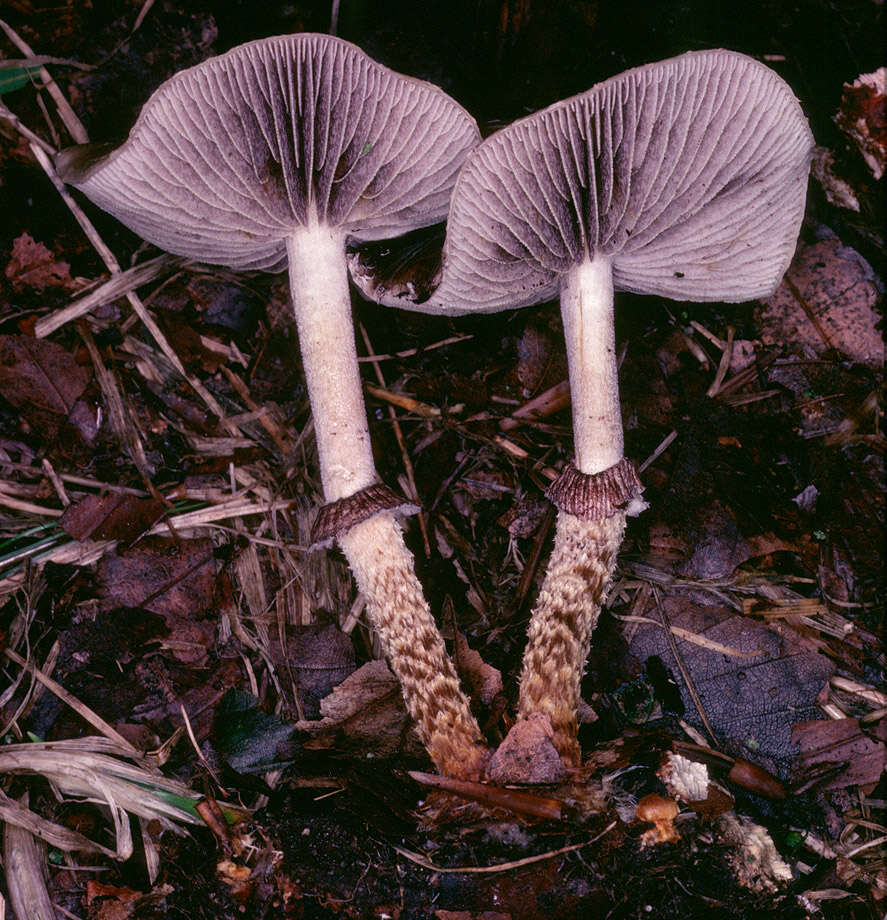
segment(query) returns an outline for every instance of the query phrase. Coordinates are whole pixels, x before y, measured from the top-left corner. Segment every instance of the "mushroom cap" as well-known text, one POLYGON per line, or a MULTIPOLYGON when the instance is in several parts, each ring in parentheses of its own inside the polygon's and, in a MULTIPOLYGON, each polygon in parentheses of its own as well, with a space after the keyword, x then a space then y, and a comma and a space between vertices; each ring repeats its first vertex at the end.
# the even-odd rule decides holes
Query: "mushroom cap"
POLYGON ((672 821, 679 813, 679 807, 673 799, 668 799, 655 793, 651 793, 640 799, 636 806, 636 815, 639 820, 649 822, 672 821))
POLYGON ((534 304, 556 297, 563 275, 582 260, 603 256, 611 261, 615 289, 693 301, 742 301, 772 293, 792 258, 803 214, 813 138, 795 96, 780 76, 747 56, 721 49, 690 53, 629 71, 523 119, 494 134, 471 153, 461 171, 451 200, 441 286, 418 309, 441 313, 485 312, 534 304))
POLYGON ((480 137, 472 117, 435 85, 395 73, 374 61, 353 44, 327 35, 303 33, 250 42, 171 77, 147 101, 126 142, 110 154, 93 159, 79 147, 61 153, 57 164, 63 178, 148 241, 170 252, 238 269, 282 270, 286 264, 286 238, 293 230, 315 222, 341 228, 344 234, 365 240, 397 235, 444 219, 459 166, 480 137))

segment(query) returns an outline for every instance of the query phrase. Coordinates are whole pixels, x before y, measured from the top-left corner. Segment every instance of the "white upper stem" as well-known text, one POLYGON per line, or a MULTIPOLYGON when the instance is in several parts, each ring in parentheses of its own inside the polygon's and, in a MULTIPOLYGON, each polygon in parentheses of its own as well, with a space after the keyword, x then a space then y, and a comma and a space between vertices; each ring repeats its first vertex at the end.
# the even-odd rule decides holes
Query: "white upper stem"
POLYGON ((609 258, 597 256, 591 260, 587 259, 564 276, 560 293, 560 301, 568 361, 574 433, 575 464, 581 473, 594 474, 610 468, 622 459, 624 451, 623 431, 618 386, 618 369, 615 343, 613 286, 611 264, 609 258))
POLYGON ((340 231, 317 224, 295 230, 287 241, 291 293, 316 437, 324 496, 329 503, 348 496, 377 481, 356 351, 345 255, 345 240, 340 231))

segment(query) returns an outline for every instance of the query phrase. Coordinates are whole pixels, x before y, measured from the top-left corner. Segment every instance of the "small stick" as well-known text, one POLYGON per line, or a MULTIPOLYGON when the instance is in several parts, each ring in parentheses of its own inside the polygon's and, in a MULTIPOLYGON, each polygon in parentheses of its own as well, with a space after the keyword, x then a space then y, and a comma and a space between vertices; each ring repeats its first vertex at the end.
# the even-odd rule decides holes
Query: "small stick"
POLYGON ((420 348, 412 348, 392 353, 371 355, 358 357, 358 363, 373 363, 406 358, 411 357, 450 345, 470 340, 475 336, 468 334, 463 334, 445 338, 436 342, 420 348))
POLYGON ((654 588, 654 599, 661 619, 662 625, 665 629, 669 647, 692 699, 711 741, 715 743, 716 735, 711 725, 704 707, 690 675, 678 650, 676 642, 671 630, 671 625, 663 608, 659 591, 654 588))
POLYGON ((371 396, 415 414, 427 418, 437 418, 441 416, 441 409, 419 401, 407 396, 392 392, 381 386, 374 385, 365 381, 363 385, 366 392, 371 396))
POLYGON ((723 351, 714 380, 708 389, 706 395, 710 397, 716 396, 720 391, 730 367, 733 351, 734 331, 733 327, 728 327, 726 344, 723 351))
POLYGON ((71 500, 68 495, 61 479, 48 459, 44 458, 42 462, 43 468, 51 482, 62 504, 66 507, 71 504, 71 500))
POLYGON ((555 520, 556 512, 555 506, 548 502, 542 522, 534 538, 532 549, 521 574, 515 593, 515 599, 513 609, 500 618, 500 623, 510 619, 521 611, 525 604, 533 583, 542 555, 548 537, 555 520))
POLYGON ((519 790, 417 771, 409 771, 408 775, 420 784, 452 793, 464 798, 484 804, 490 807, 498 807, 534 817, 558 821, 564 819, 569 810, 563 802, 553 798, 540 796, 519 790))
POLYGON ((476 874, 496 873, 510 870, 576 851, 596 842, 602 838, 617 826, 617 822, 613 821, 599 834, 589 840, 574 844, 568 845, 558 849, 492 866, 442 867, 437 865, 423 855, 392 845, 393 849, 401 855, 418 865, 437 873, 453 873, 476 874))
POLYGON ((565 380, 548 389, 519 407, 509 417, 500 420, 500 430, 507 431, 518 427, 522 421, 539 419, 544 418, 570 405, 570 388, 569 381, 565 380))
POLYGON ((713 333, 696 320, 691 320, 690 325, 694 330, 698 332, 706 338, 716 347, 721 351, 724 351, 725 347, 725 343, 713 333))
MULTIPOLYGON (((59 114, 73 140, 79 144, 88 143, 89 138, 85 128, 68 102, 64 94, 45 67, 41 67, 39 74, 46 88, 56 105, 59 114)), ((25 40, 21 38, 15 30, 0 18, 0 26, 12 43, 16 45, 22 53, 29 57, 36 57, 35 53, 25 40)))
POLYGON ((654 451, 638 468, 638 473, 642 473, 662 455, 678 436, 677 430, 672 430, 657 447, 654 451))
POLYGON ((46 337, 62 326, 92 311, 95 307, 110 303, 143 285, 155 279, 167 270, 173 270, 183 263, 182 259, 165 254, 114 274, 111 278, 84 296, 42 318, 35 325, 35 335, 39 338, 46 337))

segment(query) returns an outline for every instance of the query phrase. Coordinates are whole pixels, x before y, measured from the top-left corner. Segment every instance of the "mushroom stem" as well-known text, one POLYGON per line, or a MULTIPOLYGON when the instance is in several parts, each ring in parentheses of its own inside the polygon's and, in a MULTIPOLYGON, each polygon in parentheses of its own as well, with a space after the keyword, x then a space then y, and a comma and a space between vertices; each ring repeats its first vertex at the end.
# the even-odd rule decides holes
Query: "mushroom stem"
POLYGON ((355 526, 339 537, 339 543, 348 559, 359 587, 367 599, 369 616, 381 639, 393 671, 400 681, 406 706, 435 765, 442 774, 464 779, 479 779, 487 756, 480 731, 460 687, 459 680, 414 572, 413 558, 404 543, 400 525, 389 512, 383 512, 355 526))
MULTIPOLYGON (((522 717, 539 711, 548 714, 554 731, 552 741, 566 763, 577 766, 582 760, 577 738, 580 682, 590 648, 591 636, 607 593, 625 528, 625 515, 621 510, 599 520, 586 520, 558 509, 555 542, 540 594, 531 616, 520 687, 519 712, 522 717)), ((590 475, 604 472, 621 461, 624 447, 615 341, 612 273, 609 259, 599 256, 586 260, 566 274, 561 286, 560 299, 568 360, 574 432, 575 465, 580 472, 590 475)))
POLYGON ((614 293, 611 264, 609 258, 598 256, 591 260, 587 259, 566 274, 561 286, 560 303, 568 360, 574 436, 575 465, 581 473, 592 474, 602 472, 619 462, 623 456, 623 431, 618 386, 618 373, 614 321, 614 293))
POLYGON ((291 293, 316 436, 324 498, 329 502, 347 497, 377 481, 367 421, 355 342, 345 254, 345 240, 341 231, 316 224, 296 229, 287 239, 291 293))
POLYGON ((573 515, 559 511, 556 524, 555 543, 540 593, 531 617, 520 685, 519 715, 525 718, 536 712, 548 714, 553 729, 552 742, 567 765, 576 766, 581 763, 581 751, 577 740, 580 682, 590 648, 591 637, 607 592, 625 527, 625 514, 620 512, 604 520, 584 521, 573 515))
MULTIPOLYGON (((414 571, 414 559, 404 542, 401 527, 391 512, 382 511, 339 535, 338 540, 366 600, 369 615, 403 690, 406 706, 436 767, 444 774, 467 779, 479 778, 485 757, 482 737, 414 571)), ((357 357, 346 269, 344 239, 340 233, 325 226, 316 225, 294 231, 287 241, 291 290, 318 448, 323 493, 327 502, 345 498, 377 482, 357 357)))

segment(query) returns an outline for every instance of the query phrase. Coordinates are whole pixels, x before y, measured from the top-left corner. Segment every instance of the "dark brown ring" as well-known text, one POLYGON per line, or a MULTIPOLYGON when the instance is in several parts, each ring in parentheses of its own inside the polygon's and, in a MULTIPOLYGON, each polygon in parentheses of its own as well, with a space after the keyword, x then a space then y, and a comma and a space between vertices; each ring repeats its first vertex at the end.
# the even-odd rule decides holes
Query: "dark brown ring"
POLYGON ((328 545, 339 535, 381 512, 392 511, 399 517, 417 513, 420 508, 404 498, 382 483, 369 486, 349 496, 322 506, 313 524, 311 532, 311 548, 328 545))
POLYGON ((546 491, 546 496, 559 510, 585 520, 602 520, 624 510, 642 495, 643 487, 631 460, 623 458, 617 464, 599 473, 587 474, 580 472, 571 461, 546 491))

